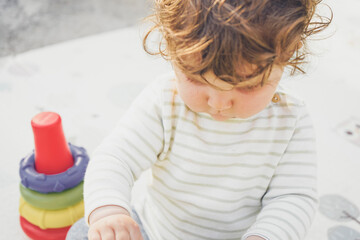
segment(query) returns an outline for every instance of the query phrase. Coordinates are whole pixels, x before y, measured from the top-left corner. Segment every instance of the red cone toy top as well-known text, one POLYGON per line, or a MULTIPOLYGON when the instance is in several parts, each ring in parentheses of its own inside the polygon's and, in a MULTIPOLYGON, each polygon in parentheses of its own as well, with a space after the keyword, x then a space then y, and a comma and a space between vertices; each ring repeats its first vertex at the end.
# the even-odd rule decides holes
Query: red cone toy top
POLYGON ((47 174, 57 174, 65 171, 69 168, 73 166, 74 161, 68 145, 65 138, 63 131, 61 122, 61 118, 58 114, 51 112, 43 112, 32 118, 31 124, 33 129, 35 145, 35 167, 37 172, 47 174))

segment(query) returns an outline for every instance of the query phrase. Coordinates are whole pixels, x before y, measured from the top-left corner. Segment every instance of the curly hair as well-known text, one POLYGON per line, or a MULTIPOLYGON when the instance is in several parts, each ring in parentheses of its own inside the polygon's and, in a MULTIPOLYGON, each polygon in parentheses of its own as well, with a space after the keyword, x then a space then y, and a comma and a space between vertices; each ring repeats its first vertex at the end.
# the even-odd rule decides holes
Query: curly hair
POLYGON ((146 34, 143 40, 143 46, 146 52, 153 55, 159 54, 174 64, 187 75, 202 75, 211 69, 218 78, 234 85, 259 75, 263 74, 261 85, 266 81, 274 65, 290 66, 293 74, 298 71, 304 73, 300 65, 305 62, 305 57, 308 53, 306 44, 308 37, 324 30, 332 22, 332 12, 330 8, 331 16, 326 18, 315 14, 316 8, 322 0, 155 0, 155 13, 150 16, 155 24, 146 34), (162 38, 159 43, 159 50, 152 53, 147 46, 149 35, 156 30, 160 31, 162 38), (245 76, 238 72, 244 64, 256 66, 253 74, 245 76))

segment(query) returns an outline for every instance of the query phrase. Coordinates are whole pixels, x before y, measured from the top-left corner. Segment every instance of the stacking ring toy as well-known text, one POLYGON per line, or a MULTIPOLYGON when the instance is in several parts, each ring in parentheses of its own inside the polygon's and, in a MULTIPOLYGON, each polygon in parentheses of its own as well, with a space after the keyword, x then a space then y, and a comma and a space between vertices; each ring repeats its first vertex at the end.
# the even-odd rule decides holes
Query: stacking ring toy
POLYGON ((59 193, 48 193, 46 194, 37 192, 27 188, 20 184, 20 191, 21 195, 26 202, 35 207, 44 209, 49 210, 56 210, 66 208, 74 205, 79 202, 83 199, 83 182, 82 182, 73 188, 64 191, 59 193))
POLYGON ((23 230, 31 239, 42 240, 56 240, 65 239, 68 232, 71 226, 66 227, 62 228, 46 229, 41 229, 27 221, 26 219, 20 216, 20 224, 23 230))
POLYGON ((88 165, 89 158, 84 148, 75 146, 69 143, 70 150, 72 154, 74 161, 74 165, 65 171, 58 174, 49 175, 37 172, 35 168, 35 158, 34 153, 29 154, 28 156, 21 160, 20 165, 20 171, 21 183, 26 187, 38 192, 44 193, 55 192, 61 192, 67 189, 72 188, 77 185, 83 180, 87 165, 88 165))
POLYGON ((76 222, 79 219, 83 217, 84 213, 84 204, 82 200, 77 204, 71 207, 59 210, 47 210, 36 208, 25 202, 21 196, 20 198, 20 204, 19 211, 21 216, 31 223, 43 229, 52 228, 61 228, 69 226, 76 222))

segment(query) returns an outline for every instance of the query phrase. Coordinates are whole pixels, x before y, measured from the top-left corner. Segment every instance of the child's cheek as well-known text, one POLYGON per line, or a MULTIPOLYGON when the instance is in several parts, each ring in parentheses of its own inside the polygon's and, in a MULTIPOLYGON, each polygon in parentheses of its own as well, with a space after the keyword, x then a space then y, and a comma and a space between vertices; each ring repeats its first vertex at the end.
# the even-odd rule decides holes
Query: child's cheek
POLYGON ((190 85, 186 86, 180 86, 179 90, 178 88, 180 96, 187 106, 192 110, 197 112, 206 110, 206 98, 205 87, 203 86, 199 86, 190 85))

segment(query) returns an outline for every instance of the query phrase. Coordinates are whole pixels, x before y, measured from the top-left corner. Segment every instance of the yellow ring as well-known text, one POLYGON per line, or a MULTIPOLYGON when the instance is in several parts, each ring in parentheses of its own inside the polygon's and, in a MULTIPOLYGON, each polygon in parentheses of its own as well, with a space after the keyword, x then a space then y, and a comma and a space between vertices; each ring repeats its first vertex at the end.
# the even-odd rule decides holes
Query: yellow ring
POLYGON ((70 207, 58 210, 47 210, 34 207, 29 204, 20 196, 20 204, 19 211, 21 216, 31 223, 43 229, 52 228, 61 228, 72 225, 78 220, 83 217, 84 213, 84 205, 83 201, 81 201, 75 205, 70 207))

